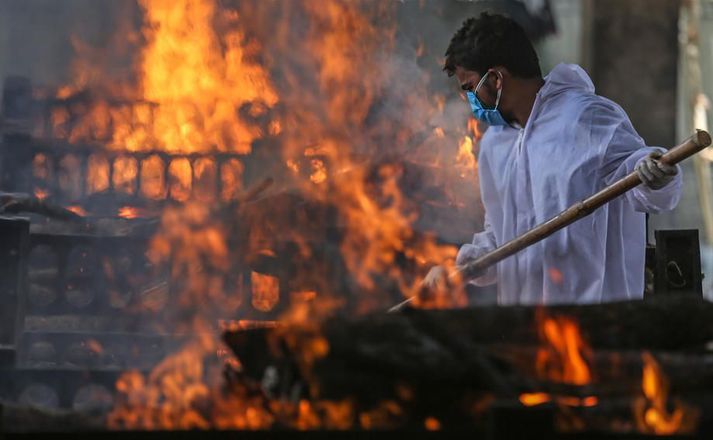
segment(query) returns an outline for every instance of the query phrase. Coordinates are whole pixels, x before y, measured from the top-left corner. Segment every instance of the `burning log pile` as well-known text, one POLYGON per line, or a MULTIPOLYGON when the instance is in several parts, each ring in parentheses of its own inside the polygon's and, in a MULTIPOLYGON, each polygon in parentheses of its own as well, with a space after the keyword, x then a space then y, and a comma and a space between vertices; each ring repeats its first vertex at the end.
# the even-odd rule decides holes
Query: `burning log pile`
POLYGON ((510 429, 536 436, 554 432, 639 432, 660 435, 710 432, 712 361, 709 345, 713 337, 713 305, 696 297, 679 296, 605 305, 544 307, 480 307, 469 310, 433 311, 410 310, 400 314, 377 314, 360 318, 327 320, 315 331, 296 328, 243 328, 226 332, 225 339, 241 361, 242 369, 232 377, 236 383, 262 384, 263 391, 276 398, 349 402, 352 426, 421 429, 435 423, 444 430, 471 430, 486 426, 504 410, 509 416, 510 429), (555 424, 540 423, 518 426, 521 421, 550 412, 555 424), (325 348, 306 356, 319 340, 325 348))

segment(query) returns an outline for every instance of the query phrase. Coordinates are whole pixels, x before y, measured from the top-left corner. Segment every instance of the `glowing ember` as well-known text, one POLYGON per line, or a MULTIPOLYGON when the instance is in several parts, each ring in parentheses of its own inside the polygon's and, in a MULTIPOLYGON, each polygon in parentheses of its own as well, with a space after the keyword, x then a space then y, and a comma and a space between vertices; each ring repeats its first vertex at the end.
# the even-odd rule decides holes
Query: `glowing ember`
POLYGON ((561 317, 554 318, 546 317, 542 322, 540 329, 545 345, 538 350, 536 361, 537 374, 544 379, 575 385, 585 385, 591 382, 591 373, 585 358, 591 355, 591 351, 584 342, 579 332, 579 328, 575 322, 567 318, 561 317))
POLYGON ((535 393, 524 393, 519 396, 519 402, 525 406, 535 406, 544 404, 553 401, 559 405, 571 407, 592 407, 598 405, 598 398, 595 396, 587 396, 582 398, 573 396, 554 396, 547 393, 537 392, 535 393))
POLYGON ((549 394, 545 393, 524 393, 519 396, 519 401, 525 406, 536 406, 549 402, 553 399, 549 394))
POLYGON ((42 200, 46 199, 49 195, 49 194, 46 190, 37 188, 34 193, 34 194, 37 199, 42 200))
POLYGON ((424 422, 424 426, 427 430, 432 431, 437 431, 441 429, 441 424, 439 420, 437 418, 433 417, 427 417, 424 422))
POLYGON ((595 396, 588 396, 583 398, 571 396, 559 396, 555 399, 557 403, 564 406, 577 407, 592 407, 598 405, 598 398, 595 396))
POLYGON ((305 302, 314 301, 317 297, 317 292, 309 290, 311 291, 296 291, 290 292, 290 296, 294 302, 295 301, 305 302))
POLYGON ((80 206, 76 205, 71 205, 73 206, 68 206, 66 209, 80 216, 86 216, 87 214, 86 210, 80 206))
POLYGON ((135 219, 139 217, 140 217, 139 210, 138 208, 130 206, 124 206, 118 209, 118 216, 123 218, 130 219, 135 219))
POLYGON ((87 169, 87 189, 89 193, 94 193, 104 191, 109 188, 109 162, 106 157, 99 155, 91 155, 88 160, 87 169))
POLYGON ((264 328, 275 328, 278 326, 278 322, 274 321, 262 321, 240 320, 219 320, 219 328, 224 331, 237 331, 249 329, 264 328))
POLYGON ((138 164, 136 160, 129 156, 120 156, 115 160, 113 168, 113 175, 112 182, 115 189, 119 192, 130 194, 134 194, 136 191, 135 185, 138 172, 138 164))
POLYGON ((165 197, 164 164, 162 159, 158 155, 154 155, 147 158, 141 162, 140 177, 141 175, 141 187, 140 189, 143 196, 152 199, 162 199, 165 197))
POLYGON ((548 275, 551 281, 555 284, 561 284, 564 280, 564 276, 561 271, 556 268, 553 267, 548 269, 548 275))
POLYGON ((279 279, 268 275, 261 274, 253 271, 251 274, 252 298, 252 304, 256 309, 267 312, 273 309, 279 300, 280 295, 279 286, 279 279))
POLYGON ((86 345, 93 353, 100 354, 104 352, 104 350, 102 346, 99 342, 94 339, 90 339, 86 341, 86 345))

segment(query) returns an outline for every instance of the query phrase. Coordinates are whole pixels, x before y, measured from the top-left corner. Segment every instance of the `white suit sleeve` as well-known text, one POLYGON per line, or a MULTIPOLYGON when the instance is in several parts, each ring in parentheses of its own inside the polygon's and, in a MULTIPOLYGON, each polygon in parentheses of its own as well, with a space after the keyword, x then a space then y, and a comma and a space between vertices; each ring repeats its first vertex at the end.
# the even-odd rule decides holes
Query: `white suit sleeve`
MULTIPOLYGON (((646 146, 643 140, 634 129, 630 121, 622 109, 614 104, 605 103, 600 105, 596 105, 584 112, 583 117, 589 119, 591 130, 591 145, 598 145, 600 149, 600 164, 599 175, 604 185, 609 185, 621 178, 634 171, 637 164, 652 152, 666 150, 646 146)), ((677 175, 669 184, 657 191, 641 185, 623 195, 636 211, 654 213, 674 209, 681 197, 682 180, 681 171, 679 166, 677 175)))

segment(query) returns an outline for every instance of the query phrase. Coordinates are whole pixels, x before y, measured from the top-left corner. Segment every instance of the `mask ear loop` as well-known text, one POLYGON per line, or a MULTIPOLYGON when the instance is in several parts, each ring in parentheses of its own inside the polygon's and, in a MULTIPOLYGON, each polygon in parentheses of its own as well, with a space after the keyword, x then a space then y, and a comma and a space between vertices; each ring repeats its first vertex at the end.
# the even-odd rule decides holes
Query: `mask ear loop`
MULTIPOLYGON (((487 78, 491 71, 488 71, 481 79, 474 90, 473 93, 478 101, 483 105, 477 95, 477 92, 483 84, 487 78)), ((497 92, 495 106, 493 110, 497 110, 500 102, 502 91, 502 86, 497 92)), ((501 79, 503 78, 502 73, 498 71, 495 71, 497 75, 499 75, 501 79)))
MULTIPOLYGON (((496 98, 496 103, 494 109, 495 110, 499 109, 498 108, 502 92, 502 87, 499 89, 498 90, 496 98)), ((496 74, 500 76, 500 77, 502 81, 503 76, 501 72, 497 71, 496 70, 496 74)))
POLYGON ((476 100, 479 104, 481 108, 485 109, 485 107, 483 103, 477 95, 478 91, 481 87, 487 78, 490 72, 488 71, 481 79, 472 92, 476 100))
MULTIPOLYGON (((498 90, 496 98, 496 103, 494 109, 494 110, 498 110, 499 104, 501 97, 502 91, 502 87, 498 90)), ((501 81, 503 78, 503 74, 499 71, 495 70, 496 74, 501 78, 501 81)), ((512 128, 516 128, 515 127, 512 123, 506 121, 507 125, 512 128)))

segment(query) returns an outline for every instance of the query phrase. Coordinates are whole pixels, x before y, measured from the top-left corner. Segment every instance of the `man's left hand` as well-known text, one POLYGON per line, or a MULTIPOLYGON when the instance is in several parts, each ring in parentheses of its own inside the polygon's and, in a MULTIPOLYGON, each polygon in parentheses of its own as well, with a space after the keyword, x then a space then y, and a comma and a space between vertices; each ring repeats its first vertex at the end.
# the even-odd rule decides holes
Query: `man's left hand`
POLYGON ((657 190, 663 188, 673 180, 678 171, 676 166, 663 163, 658 160, 663 154, 659 152, 654 152, 649 155, 638 163, 635 168, 635 169, 641 180, 646 186, 654 190, 657 190))

